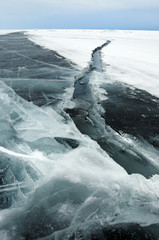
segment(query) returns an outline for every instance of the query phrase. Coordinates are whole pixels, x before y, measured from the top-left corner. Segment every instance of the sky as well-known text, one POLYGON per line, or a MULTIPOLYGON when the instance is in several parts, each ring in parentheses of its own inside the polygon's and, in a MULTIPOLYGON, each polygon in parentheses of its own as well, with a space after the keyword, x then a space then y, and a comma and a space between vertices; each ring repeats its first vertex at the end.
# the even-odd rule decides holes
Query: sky
POLYGON ((0 0, 0 29, 48 29, 52 28, 69 29, 128 29, 151 30, 159 30, 159 0, 4 0, 0 0))

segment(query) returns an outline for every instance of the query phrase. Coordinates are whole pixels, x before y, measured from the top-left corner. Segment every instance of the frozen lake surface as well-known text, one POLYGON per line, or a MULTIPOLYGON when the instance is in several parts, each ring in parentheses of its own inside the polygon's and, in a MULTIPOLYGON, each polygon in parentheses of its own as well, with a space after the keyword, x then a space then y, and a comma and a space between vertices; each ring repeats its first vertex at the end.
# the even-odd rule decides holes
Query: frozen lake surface
POLYGON ((31 240, 36 239, 55 240, 125 240, 129 239, 136 240, 158 240, 159 234, 159 119, 159 32, 133 31, 84 30, 30 30, 26 31, 0 31, 0 186, 0 240, 31 240))

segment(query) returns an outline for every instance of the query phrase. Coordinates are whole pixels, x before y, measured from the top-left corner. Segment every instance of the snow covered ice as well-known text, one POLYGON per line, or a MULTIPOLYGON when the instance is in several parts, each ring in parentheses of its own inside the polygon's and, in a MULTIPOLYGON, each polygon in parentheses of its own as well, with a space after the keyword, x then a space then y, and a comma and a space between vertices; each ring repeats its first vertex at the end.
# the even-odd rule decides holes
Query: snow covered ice
POLYGON ((0 151, 1 155, 0 162, 0 239, 4 240, 41 239, 74 240, 111 239, 159 239, 159 132, 158 67, 157 54, 159 47, 158 32, 74 30, 29 30, 24 32, 20 31, 12 32, 0 32, 0 151), (153 45, 151 51, 148 49, 153 45))

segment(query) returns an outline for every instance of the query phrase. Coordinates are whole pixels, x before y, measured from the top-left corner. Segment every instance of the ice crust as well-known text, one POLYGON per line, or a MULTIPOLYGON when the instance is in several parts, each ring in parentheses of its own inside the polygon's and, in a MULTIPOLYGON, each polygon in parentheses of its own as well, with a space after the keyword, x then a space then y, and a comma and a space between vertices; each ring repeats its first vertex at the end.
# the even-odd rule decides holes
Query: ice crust
MULTIPOLYGON (((0 84, 0 150, 1 154, 0 163, 0 239, 7 240, 30 239, 54 239, 61 240, 82 239, 87 240, 91 239, 93 231, 118 224, 131 223, 136 223, 143 227, 149 226, 153 224, 159 224, 159 190, 158 186, 159 180, 159 175, 155 175, 148 179, 140 174, 128 174, 123 167, 118 164, 100 147, 98 143, 86 135, 81 133, 71 118, 65 111, 66 108, 72 108, 82 104, 87 108, 84 101, 73 102, 73 97, 74 81, 70 82, 69 88, 66 87, 65 91, 59 93, 58 104, 54 105, 45 104, 41 106, 36 105, 19 96, 17 92, 12 89, 12 84, 9 84, 1 79, 0 84)), ((123 151, 127 150, 136 155, 140 153, 154 166, 159 170, 158 150, 146 142, 138 140, 128 134, 120 133, 115 132, 111 127, 105 125, 104 119, 99 118, 104 110, 99 102, 107 99, 107 93, 102 87, 105 81, 110 81, 105 73, 95 72, 91 75, 90 88, 94 93, 92 96, 94 107, 92 111, 96 120, 97 127, 104 137, 108 137, 108 143, 112 142, 123 151)), ((45 91, 50 89, 50 83, 45 80, 45 91)), ((16 80, 17 88, 22 86, 21 82, 16 80)), ((63 36, 63 31, 56 31, 54 32, 62 35, 57 38, 63 36)), ((93 36, 96 32, 87 31, 93 36)), ((83 32, 76 31, 80 36, 83 32)), ((64 38, 58 43, 62 44, 64 38)), ((37 31, 37 37, 41 32, 37 31)), ((103 43, 102 39, 97 43, 103 43)), ((94 125, 91 130, 94 131, 95 127, 94 125)), ((119 34, 110 32, 109 34, 119 34)), ((87 119, 89 123, 92 119, 87 119)), ((85 111, 81 112, 84 116, 85 111)), ((74 38, 74 32, 71 32, 74 38)), ((55 33, 52 31, 51 36, 55 33)))
POLYGON ((51 108, 47 107, 41 109, 16 95, 13 90, 1 82, 1 114, 10 122, 4 126, 4 119, 1 117, 1 125, 4 131, 8 132, 8 128, 11 128, 12 137, 5 134, 3 145, 0 149, 1 153, 1 164, 2 168, 1 173, 5 174, 0 194, 2 201, 1 208, 8 208, 1 211, 0 223, 2 236, 7 236, 6 239, 19 239, 29 233, 30 239, 38 239, 38 237, 55 236, 59 239, 69 239, 68 235, 73 234, 79 227, 83 233, 89 236, 89 230, 84 230, 86 225, 91 227, 94 223, 104 226, 108 224, 112 224, 128 222, 137 222, 142 225, 147 225, 158 223, 158 209, 159 205, 158 200, 159 197, 158 184, 159 179, 157 175, 148 180, 138 174, 128 175, 125 170, 113 161, 98 145, 98 144, 80 133, 70 119, 67 122, 51 108), (62 144, 54 139, 59 138, 72 139, 80 145, 73 149, 68 143, 62 144), (11 200, 6 205, 6 198, 11 200), (13 230, 15 225, 17 230, 13 230), (18 206, 18 210, 14 207, 18 206))

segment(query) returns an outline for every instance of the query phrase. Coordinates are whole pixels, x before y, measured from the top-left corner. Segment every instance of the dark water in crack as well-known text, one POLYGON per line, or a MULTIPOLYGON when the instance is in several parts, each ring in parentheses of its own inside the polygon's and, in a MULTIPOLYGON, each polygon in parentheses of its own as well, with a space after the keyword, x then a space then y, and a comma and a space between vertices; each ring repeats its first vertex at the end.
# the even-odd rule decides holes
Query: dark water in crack
POLYGON ((102 69, 101 50, 108 45, 110 41, 92 50, 92 62, 87 69, 80 73, 76 65, 55 52, 43 48, 28 40, 27 35, 19 31, 19 33, 0 36, 0 139, 0 239, 5 240, 39 239, 98 240, 158 239, 159 235, 159 205, 158 178, 159 168, 158 164, 159 130, 158 126, 159 114, 159 104, 158 99, 146 92, 118 82, 104 81, 99 87, 107 91, 107 98, 103 101, 97 93, 98 89, 93 88, 93 80, 97 73, 105 79, 105 74, 102 69))

